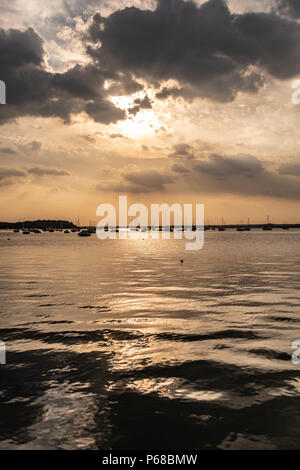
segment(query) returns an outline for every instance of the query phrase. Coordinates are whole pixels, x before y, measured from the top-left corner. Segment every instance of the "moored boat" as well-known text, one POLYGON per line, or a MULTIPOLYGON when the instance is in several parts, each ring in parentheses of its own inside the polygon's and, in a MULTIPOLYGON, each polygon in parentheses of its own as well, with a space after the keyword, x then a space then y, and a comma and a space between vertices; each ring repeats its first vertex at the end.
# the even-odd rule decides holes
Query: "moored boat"
POLYGON ((81 230, 78 234, 78 236, 83 237, 90 237, 91 235, 88 230, 81 230))

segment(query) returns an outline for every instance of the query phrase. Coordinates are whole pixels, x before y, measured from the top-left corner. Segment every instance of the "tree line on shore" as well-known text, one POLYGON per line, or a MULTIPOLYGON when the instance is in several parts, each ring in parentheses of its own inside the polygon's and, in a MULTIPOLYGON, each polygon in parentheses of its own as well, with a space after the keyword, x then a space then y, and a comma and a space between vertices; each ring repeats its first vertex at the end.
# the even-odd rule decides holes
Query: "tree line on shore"
POLYGON ((34 221, 12 222, 0 222, 0 230, 11 229, 20 229, 24 228, 29 229, 35 229, 33 228, 42 229, 52 228, 57 229, 71 229, 76 227, 73 222, 61 220, 34 220, 34 221))

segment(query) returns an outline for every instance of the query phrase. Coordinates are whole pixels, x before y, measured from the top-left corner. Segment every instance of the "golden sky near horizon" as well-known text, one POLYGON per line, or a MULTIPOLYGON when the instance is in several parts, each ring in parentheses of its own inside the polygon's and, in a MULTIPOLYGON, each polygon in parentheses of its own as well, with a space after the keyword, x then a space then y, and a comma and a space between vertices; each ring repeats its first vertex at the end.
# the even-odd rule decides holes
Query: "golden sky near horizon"
POLYGON ((128 195, 129 203, 205 203, 206 221, 219 224, 222 216, 227 223, 239 223, 241 218, 259 223, 265 221, 268 213, 273 222, 299 222, 298 212, 300 196, 299 127, 300 106, 292 103, 292 83, 300 77, 300 13, 291 0, 274 1, 216 0, 189 2, 178 0, 143 1, 59 0, 48 2, 14 0, 9 3, 0 0, 0 78, 7 83, 7 104, 0 107, 0 220, 10 221, 41 218, 80 219, 82 224, 96 219, 96 208, 101 203, 116 203, 119 195, 128 195), (123 9, 133 5, 137 8, 123 9))

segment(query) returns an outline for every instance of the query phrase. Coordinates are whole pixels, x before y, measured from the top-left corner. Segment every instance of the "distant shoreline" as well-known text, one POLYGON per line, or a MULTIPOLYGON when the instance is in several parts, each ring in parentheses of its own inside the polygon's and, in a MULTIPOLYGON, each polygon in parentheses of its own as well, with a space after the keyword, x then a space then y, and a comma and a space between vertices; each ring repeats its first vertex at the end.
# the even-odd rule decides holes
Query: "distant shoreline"
POLYGON ((35 228, 40 229, 52 228, 65 229, 71 229, 77 227, 72 222, 63 220, 33 220, 35 221, 12 222, 0 222, 0 230, 15 229, 19 229, 26 228, 31 229, 35 228))
MULTIPOLYGON (((72 222, 63 220, 33 220, 35 221, 11 222, 0 222, 0 230, 9 230, 26 228, 27 229, 46 229, 50 228, 59 229, 77 229, 89 227, 96 227, 87 225, 77 226, 72 222)), ((206 230, 223 228, 228 229, 234 229, 243 228, 247 227, 251 229, 261 229, 265 227, 290 229, 295 228, 300 228, 300 223, 290 224, 279 224, 268 223, 264 224, 206 224, 205 227, 206 230)), ((175 228, 180 228, 180 226, 169 225, 172 231, 175 228)), ((110 229, 114 228, 118 229, 127 227, 121 227, 119 226, 115 227, 109 226, 110 229)), ((162 230, 163 226, 160 226, 155 229, 162 230)), ((196 230, 196 226, 192 225, 192 230, 196 230)), ((152 229, 149 226, 148 229, 152 229)))

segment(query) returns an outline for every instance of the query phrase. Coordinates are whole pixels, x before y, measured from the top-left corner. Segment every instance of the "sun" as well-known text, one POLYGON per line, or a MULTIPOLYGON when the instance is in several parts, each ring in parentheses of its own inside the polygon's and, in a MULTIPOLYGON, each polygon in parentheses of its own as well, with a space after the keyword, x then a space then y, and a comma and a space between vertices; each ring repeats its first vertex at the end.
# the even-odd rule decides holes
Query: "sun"
POLYGON ((127 119, 121 122, 119 122, 117 126, 120 131, 126 137, 136 139, 145 137, 153 135, 162 127, 162 123, 156 115, 153 109, 142 109, 135 115, 130 114, 130 108, 134 107, 134 99, 137 97, 135 96, 116 96, 111 98, 111 100, 114 104, 116 106, 123 110, 127 112, 127 119))
POLYGON ((143 110, 138 112, 136 116, 132 117, 128 117, 125 121, 119 123, 119 127, 123 134, 127 137, 135 139, 153 135, 157 132, 162 125, 158 118, 152 110, 143 110))

